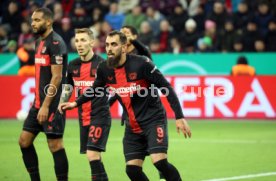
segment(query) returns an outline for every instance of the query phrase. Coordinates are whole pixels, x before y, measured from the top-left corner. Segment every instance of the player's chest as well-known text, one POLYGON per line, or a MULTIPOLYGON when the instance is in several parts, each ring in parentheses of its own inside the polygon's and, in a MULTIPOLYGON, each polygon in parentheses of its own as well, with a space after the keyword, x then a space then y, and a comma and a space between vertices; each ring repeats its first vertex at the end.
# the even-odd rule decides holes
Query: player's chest
POLYGON ((112 93, 123 94, 135 93, 141 89, 143 88, 147 88, 148 86, 148 84, 144 78, 139 70, 135 69, 126 69, 122 68, 120 69, 116 69, 113 71, 108 73, 106 79, 107 84, 112 92, 112 93))
POLYGON ((37 46, 35 52, 35 65, 38 66, 50 66, 51 62, 51 56, 47 47, 47 41, 40 41, 37 46))
POLYGON ((71 72, 72 77, 75 87, 89 87, 93 85, 95 79, 96 69, 93 65, 89 63, 90 64, 86 63, 88 64, 83 64, 76 66, 75 66, 71 68, 71 72))

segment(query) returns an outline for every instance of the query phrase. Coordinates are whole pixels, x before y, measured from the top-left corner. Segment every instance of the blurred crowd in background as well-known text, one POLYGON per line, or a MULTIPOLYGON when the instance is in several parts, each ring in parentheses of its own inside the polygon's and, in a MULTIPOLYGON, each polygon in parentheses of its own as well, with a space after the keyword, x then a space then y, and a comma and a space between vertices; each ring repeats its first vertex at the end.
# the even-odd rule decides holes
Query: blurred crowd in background
POLYGON ((23 49, 26 51, 32 51, 35 38, 31 31, 30 20, 33 11, 39 7, 49 7, 54 13, 54 30, 64 38, 70 52, 75 52, 74 39, 74 28, 89 27, 92 29, 96 38, 95 43, 95 52, 100 53, 105 53, 105 39, 107 34, 113 30, 118 30, 125 25, 130 25, 135 27, 139 33, 138 39, 148 47, 152 53, 158 53, 169 52, 177 54, 183 52, 187 53, 196 52, 272 52, 276 51, 276 0, 19 0, 15 1, 7 0, 0 0, 0 53, 18 53, 25 58, 23 49))

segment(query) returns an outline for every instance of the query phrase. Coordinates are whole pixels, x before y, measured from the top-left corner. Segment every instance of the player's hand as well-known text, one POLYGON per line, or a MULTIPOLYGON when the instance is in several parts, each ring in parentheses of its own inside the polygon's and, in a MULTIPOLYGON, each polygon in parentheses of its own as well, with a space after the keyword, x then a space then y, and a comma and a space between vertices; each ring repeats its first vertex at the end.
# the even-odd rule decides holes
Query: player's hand
POLYGON ((63 111, 66 110, 70 110, 76 107, 77 107, 77 103, 75 102, 67 102, 59 104, 58 109, 61 114, 63 114, 63 111))
POLYGON ((182 132, 186 139, 188 135, 189 139, 191 136, 191 131, 189 126, 187 122, 183 117, 182 119, 178 119, 176 120, 176 124, 177 132, 180 133, 180 130, 182 132))
POLYGON ((40 124, 41 124, 46 121, 47 121, 49 112, 49 107, 43 106, 39 109, 39 111, 37 117, 37 119, 39 123, 40 124))
POLYGON ((134 39, 135 41, 135 37, 132 35, 126 35, 127 39, 127 41, 130 45, 134 39))

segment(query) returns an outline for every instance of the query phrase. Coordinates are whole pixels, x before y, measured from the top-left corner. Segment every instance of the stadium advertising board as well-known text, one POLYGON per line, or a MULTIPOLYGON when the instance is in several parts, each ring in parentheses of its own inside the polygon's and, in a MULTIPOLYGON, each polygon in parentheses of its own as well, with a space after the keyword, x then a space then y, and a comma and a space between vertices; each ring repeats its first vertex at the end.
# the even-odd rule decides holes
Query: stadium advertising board
MULTIPOLYGON (((239 77, 221 76, 167 76, 167 80, 171 83, 179 98, 181 105, 186 117, 201 118, 265 118, 276 119, 276 95, 275 88, 276 76, 239 77)), ((35 79, 31 77, 7 76, 0 76, 1 90, 0 88, 1 101, 0 118, 15 118, 18 111, 23 110, 28 111, 34 99, 34 93, 35 79)), ((169 118, 173 118, 174 114, 171 109, 165 97, 161 97, 165 106, 169 118)), ((119 117, 121 111, 117 102, 112 108, 112 113, 113 117, 119 117)), ((74 118, 77 117, 77 110, 67 112, 68 117, 74 118)))

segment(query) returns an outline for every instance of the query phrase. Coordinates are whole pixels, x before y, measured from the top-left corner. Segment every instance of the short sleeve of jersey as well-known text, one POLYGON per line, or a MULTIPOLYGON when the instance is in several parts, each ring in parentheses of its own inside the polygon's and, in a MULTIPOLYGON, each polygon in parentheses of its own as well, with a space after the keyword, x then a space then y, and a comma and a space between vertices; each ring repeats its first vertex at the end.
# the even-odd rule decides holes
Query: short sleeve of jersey
POLYGON ((72 65, 70 62, 67 70, 66 79, 65 83, 66 81, 66 84, 70 84, 70 85, 74 86, 74 84, 72 74, 72 65))
POLYGON ((50 50, 50 53, 51 65, 63 65, 63 60, 64 62, 67 55, 65 54, 67 54, 67 50, 66 46, 64 42, 60 40, 52 40, 52 43, 51 41, 49 46, 50 50))
POLYGON ((103 71, 103 65, 104 63, 102 62, 98 65, 97 70, 95 77, 95 80, 93 86, 93 87, 97 88, 95 87, 103 87, 107 84, 106 83, 103 71))

